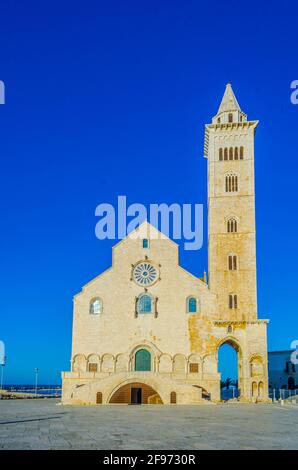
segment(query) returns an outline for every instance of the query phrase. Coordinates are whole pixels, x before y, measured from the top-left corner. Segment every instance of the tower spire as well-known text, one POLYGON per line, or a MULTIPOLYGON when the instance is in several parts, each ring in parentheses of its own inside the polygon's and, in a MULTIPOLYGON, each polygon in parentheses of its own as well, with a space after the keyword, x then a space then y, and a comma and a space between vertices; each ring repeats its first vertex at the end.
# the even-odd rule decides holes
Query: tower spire
POLYGON ((233 122, 243 122, 247 120, 246 114, 242 111, 234 93, 231 84, 227 82, 226 88, 216 115, 213 119, 213 123, 221 123, 221 124, 233 122))
POLYGON ((230 83, 227 83, 225 91, 221 102, 217 113, 218 114, 225 112, 236 111, 240 111, 241 113, 241 109, 233 91, 232 87, 230 83))

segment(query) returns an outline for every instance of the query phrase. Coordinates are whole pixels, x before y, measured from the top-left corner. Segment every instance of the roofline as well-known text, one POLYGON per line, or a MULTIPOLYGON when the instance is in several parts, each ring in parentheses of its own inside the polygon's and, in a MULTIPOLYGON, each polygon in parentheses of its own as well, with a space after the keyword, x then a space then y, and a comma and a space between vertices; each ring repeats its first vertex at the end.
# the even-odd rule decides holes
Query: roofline
POLYGON ((157 239, 162 239, 170 241, 173 244, 179 248, 179 244, 177 243, 158 229, 152 224, 146 220, 135 229, 130 232, 124 237, 118 241, 115 245, 112 246, 112 250, 122 243, 127 239, 130 238, 130 235, 140 230, 142 226, 146 225, 153 228, 155 230, 160 234, 162 235, 162 237, 157 239))
POLYGON ((288 353, 292 353, 296 351, 295 349, 292 349, 288 350, 284 350, 272 351, 268 351, 268 354, 273 354, 288 353))
POLYGON ((82 287, 80 291, 73 295, 73 299, 74 301, 76 297, 82 294, 87 286, 92 283, 97 279, 105 274, 112 269, 113 266, 112 265, 106 269, 102 272, 93 278, 85 284, 82 287))

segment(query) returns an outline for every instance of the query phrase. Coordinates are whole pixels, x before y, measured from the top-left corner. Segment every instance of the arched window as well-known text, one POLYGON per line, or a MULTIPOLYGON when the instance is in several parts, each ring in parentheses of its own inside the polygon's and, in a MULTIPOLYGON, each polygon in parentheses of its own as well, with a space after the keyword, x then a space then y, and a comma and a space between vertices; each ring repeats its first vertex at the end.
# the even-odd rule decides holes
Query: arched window
POLYGON ((233 160, 233 149, 234 148, 230 147, 229 152, 229 160, 233 160))
POLYGON ((236 294, 229 294, 229 308, 232 309, 236 309, 238 305, 238 301, 237 296, 236 294))
POLYGON ((217 120, 217 123, 220 123, 221 121, 221 119, 219 117, 217 120))
POLYGON ((149 351, 145 349, 141 349, 136 352, 135 357, 135 371, 151 371, 151 355, 149 351))
POLYGON ((96 404, 102 404, 102 392, 97 392, 96 397, 96 404))
POLYGON ((235 174, 227 174, 225 178, 225 191, 228 192, 237 192, 238 190, 238 176, 235 174))
POLYGON ((191 297, 187 299, 187 312, 190 313, 196 313, 197 311, 197 299, 195 297, 191 297))
POLYGON ((224 160, 228 160, 228 148, 224 148, 224 160))
POLYGON ((231 123, 233 122, 233 114, 231 113, 229 113, 228 118, 228 122, 231 123))
POLYGON ((147 239, 143 239, 142 243, 143 247, 144 248, 148 248, 149 246, 149 240, 147 239))
POLYGON ((227 222, 227 232, 230 233, 236 233, 237 231, 237 220, 234 218, 230 218, 227 222))
POLYGON ((219 160, 222 161, 223 159, 223 150, 221 147, 219 150, 219 160))
POLYGON ((228 257, 228 269, 231 270, 237 270, 237 255, 231 254, 228 257))
POLYGON ((177 399, 176 392, 172 391, 170 395, 170 402, 171 404, 175 404, 177 403, 177 399))
POLYGON ((141 314, 152 313, 152 300, 151 296, 147 294, 142 294, 138 299, 138 312, 141 314))
POLYGON ((102 301, 100 298, 96 298, 91 300, 89 308, 89 312, 91 315, 95 315, 103 313, 102 312, 102 301))
POLYGON ((238 160, 238 147, 235 147, 234 152, 234 159, 237 160, 238 160))
POLYGON ((244 156, 244 149, 242 145, 240 148, 240 160, 243 160, 244 156))

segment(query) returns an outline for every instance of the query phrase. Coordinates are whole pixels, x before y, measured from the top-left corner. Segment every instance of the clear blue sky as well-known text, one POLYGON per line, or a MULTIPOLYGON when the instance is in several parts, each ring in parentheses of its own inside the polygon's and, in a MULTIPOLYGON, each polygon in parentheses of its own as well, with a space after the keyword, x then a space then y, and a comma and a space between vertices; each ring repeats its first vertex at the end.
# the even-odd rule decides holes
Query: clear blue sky
MULTIPOLYGON (((100 241, 95 238, 95 207, 102 202, 115 202, 119 194, 127 195, 129 202, 204 203, 206 216, 206 160, 202 158, 204 125, 216 112, 227 82, 231 82, 239 102, 250 119, 260 119, 260 124, 256 138, 256 183, 258 290, 259 317, 271 319, 268 331, 269 350, 289 348, 291 340, 298 338, 297 293, 297 212, 296 203, 298 159, 297 151, 298 107, 290 103, 290 81, 298 79, 297 60, 297 10, 293 2, 186 1, 55 1, 2 1, 1 12, 0 79, 6 84, 6 104, 0 106, 1 208, 1 309, 0 338, 6 343, 7 363, 5 374, 6 382, 33 382, 35 367, 40 367, 40 382, 58 382, 60 371, 69 369, 72 317, 72 297, 84 284, 111 264, 111 241, 100 241)), ((198 276, 207 266, 207 246, 205 237, 203 249, 197 252, 181 252, 181 265, 198 276)))

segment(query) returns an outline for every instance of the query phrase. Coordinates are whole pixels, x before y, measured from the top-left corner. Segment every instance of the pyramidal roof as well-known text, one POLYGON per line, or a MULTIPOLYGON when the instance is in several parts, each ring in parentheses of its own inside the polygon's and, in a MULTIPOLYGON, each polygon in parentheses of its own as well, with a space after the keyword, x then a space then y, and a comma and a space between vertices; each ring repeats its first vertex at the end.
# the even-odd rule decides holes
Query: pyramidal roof
POLYGON ((227 83, 225 91, 223 97, 218 110, 217 114, 223 113, 224 112, 235 111, 237 110, 241 112, 241 109, 233 91, 232 87, 230 83, 227 83))

